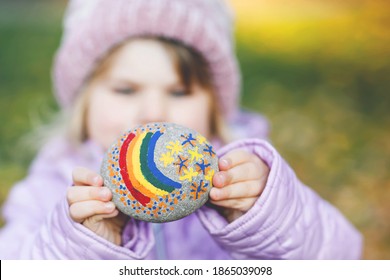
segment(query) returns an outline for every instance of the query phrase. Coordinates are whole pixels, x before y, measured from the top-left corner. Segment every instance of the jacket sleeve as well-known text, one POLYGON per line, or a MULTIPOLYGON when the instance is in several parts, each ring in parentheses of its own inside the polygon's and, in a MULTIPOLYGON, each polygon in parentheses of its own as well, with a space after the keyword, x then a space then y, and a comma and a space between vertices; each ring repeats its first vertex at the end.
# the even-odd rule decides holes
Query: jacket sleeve
POLYGON ((361 257, 362 243, 362 236, 344 217, 338 210, 326 201, 322 199, 311 189, 300 182, 293 171, 272 146, 264 140, 254 139, 248 139, 235 142, 223 148, 220 152, 219 157, 234 149, 245 149, 259 156, 270 167, 270 173, 264 191, 251 209, 238 219, 229 224, 213 209, 203 207, 198 213, 200 219, 206 228, 219 244, 223 248, 229 252, 233 258, 242 259, 356 259, 361 257))
POLYGON ((95 234, 80 224, 73 221, 69 215, 69 209, 66 199, 66 180, 60 179, 57 172, 41 157, 33 166, 28 177, 13 188, 3 208, 3 213, 6 223, 0 232, 0 259, 144 259, 150 251, 154 241, 151 229, 146 223, 130 220, 124 230, 125 242, 124 246, 117 246, 95 234))

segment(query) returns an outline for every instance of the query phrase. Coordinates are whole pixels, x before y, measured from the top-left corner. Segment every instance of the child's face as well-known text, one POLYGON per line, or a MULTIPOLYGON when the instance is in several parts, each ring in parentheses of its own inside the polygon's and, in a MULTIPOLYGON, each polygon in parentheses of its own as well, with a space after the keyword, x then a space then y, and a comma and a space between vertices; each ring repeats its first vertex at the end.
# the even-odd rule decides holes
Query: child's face
POLYGON ((90 97, 87 112, 87 125, 89 138, 101 145, 106 149, 125 131, 133 128, 137 125, 153 122, 173 122, 193 129, 207 137, 210 137, 211 93, 196 85, 192 88, 191 92, 187 92, 183 86, 169 55, 162 45, 156 41, 143 39, 139 39, 130 42, 122 47, 112 61, 108 70, 89 85, 90 97))

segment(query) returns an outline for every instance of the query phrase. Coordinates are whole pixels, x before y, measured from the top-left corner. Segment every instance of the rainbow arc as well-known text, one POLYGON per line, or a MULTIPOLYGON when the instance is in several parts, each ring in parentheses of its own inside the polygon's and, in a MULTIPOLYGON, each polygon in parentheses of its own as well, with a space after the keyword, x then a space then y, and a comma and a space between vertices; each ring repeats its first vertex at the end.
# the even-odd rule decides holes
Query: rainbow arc
POLYGON ((151 198, 167 195, 176 189, 180 189, 182 186, 179 182, 175 182, 165 175, 158 169, 154 159, 154 155, 157 142, 163 134, 160 130, 153 132, 144 132, 137 135, 131 133, 127 136, 122 145, 119 156, 119 162, 120 172, 127 188, 135 199, 141 203, 144 206, 150 202, 151 198))

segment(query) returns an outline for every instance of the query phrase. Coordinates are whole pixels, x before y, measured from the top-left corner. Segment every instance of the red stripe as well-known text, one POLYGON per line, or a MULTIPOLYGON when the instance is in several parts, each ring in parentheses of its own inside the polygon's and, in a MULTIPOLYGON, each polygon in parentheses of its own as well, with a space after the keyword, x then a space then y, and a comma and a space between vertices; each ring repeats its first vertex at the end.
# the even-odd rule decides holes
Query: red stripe
POLYGON ((129 179, 126 162, 126 157, 128 148, 131 141, 135 138, 135 134, 131 133, 130 133, 123 143, 121 148, 120 151, 119 162, 120 172, 123 179, 127 188, 134 197, 136 199, 144 206, 148 203, 150 202, 150 198, 144 195, 136 189, 134 187, 129 179))

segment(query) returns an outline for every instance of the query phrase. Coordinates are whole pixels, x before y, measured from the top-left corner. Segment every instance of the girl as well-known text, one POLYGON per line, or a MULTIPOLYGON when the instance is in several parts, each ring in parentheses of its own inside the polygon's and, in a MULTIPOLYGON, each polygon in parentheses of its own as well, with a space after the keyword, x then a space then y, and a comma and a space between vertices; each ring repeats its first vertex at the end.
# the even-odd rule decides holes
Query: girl
POLYGON ((267 134, 265 120, 257 115, 242 112, 238 110, 239 74, 233 50, 231 13, 221 0, 80 0, 71 2, 65 18, 65 31, 54 66, 54 82, 58 99, 65 112, 70 112, 67 134, 59 135, 42 149, 35 160, 26 179, 14 187, 4 207, 4 216, 7 223, 0 235, 1 258, 46 259, 314 259, 360 258, 362 237, 338 211, 298 180, 294 173, 277 152, 265 139, 267 134), (177 123, 196 130, 210 139, 218 150, 220 172, 215 174, 209 202, 194 214, 174 222, 157 225, 131 219, 119 213, 111 201, 112 195, 98 173, 104 152, 119 135, 136 125, 160 121, 177 123))

